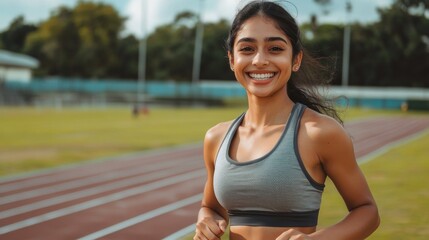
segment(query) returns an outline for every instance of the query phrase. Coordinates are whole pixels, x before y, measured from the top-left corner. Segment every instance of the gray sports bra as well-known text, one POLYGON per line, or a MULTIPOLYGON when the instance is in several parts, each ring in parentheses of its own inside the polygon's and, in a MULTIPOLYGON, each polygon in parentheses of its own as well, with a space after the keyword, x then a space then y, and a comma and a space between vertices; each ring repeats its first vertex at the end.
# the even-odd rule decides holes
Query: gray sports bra
POLYGON ((244 117, 244 113, 233 122, 226 135, 219 149, 216 159, 214 177, 214 191, 218 201, 228 211, 231 226, 262 226, 285 227, 308 227, 317 225, 318 216, 324 184, 320 184, 313 180, 306 170, 300 157, 297 144, 297 136, 300 120, 305 108, 302 104, 296 103, 293 107, 286 126, 279 140, 272 150, 264 156, 254 160, 245 162, 238 162, 229 156, 231 142, 244 117))

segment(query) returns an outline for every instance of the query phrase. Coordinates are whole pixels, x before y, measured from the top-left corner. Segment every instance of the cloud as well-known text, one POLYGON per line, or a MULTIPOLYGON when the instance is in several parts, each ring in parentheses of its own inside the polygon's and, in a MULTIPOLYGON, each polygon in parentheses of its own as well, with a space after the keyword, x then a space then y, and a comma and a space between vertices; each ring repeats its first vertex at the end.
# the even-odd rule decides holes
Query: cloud
POLYGON ((55 9, 65 1, 58 0, 41 0, 37 1, 19 0, 2 0, 0 3, 0 30, 7 28, 13 19, 20 15, 24 16, 26 22, 36 23, 49 17, 51 11, 55 9))
POLYGON ((150 1, 146 0, 144 4, 142 0, 129 0, 125 8, 125 15, 128 19, 125 25, 127 30, 137 35, 137 36, 141 36, 145 27, 147 33, 151 32, 158 26, 164 24, 171 23, 178 12, 190 10, 195 12, 198 5, 196 0, 177 0, 173 1, 169 0, 164 0, 150 1), (146 5, 146 9, 144 9, 144 5, 146 5), (143 24, 147 24, 144 26, 143 24))
POLYGON ((220 19, 226 19, 232 21, 232 20, 238 9, 237 8, 239 4, 240 0, 224 0, 212 1, 208 2, 207 0, 205 2, 203 16, 203 20, 207 22, 214 22, 219 20, 220 19))
POLYGON ((208 0, 174 0, 176 1, 167 0, 147 1, 147 5, 146 18, 142 19, 143 5, 141 0, 129 0, 125 8, 124 13, 128 18, 126 25, 126 29, 130 32, 142 37, 143 21, 144 19, 146 22, 146 33, 152 32, 159 25, 170 23, 173 21, 176 14, 182 11, 191 11, 197 13, 200 9, 200 4, 203 3, 202 19, 206 22, 215 22, 222 18, 232 20, 233 17, 237 10, 237 6, 240 0, 220 0, 216 1, 208 0))
MULTIPOLYGON (((187 10, 195 12, 199 12, 199 3, 204 2, 202 15, 205 22, 214 22, 224 18, 231 21, 238 9, 244 6, 249 0, 142 0, 91 0, 98 2, 103 2, 114 5, 121 15, 128 18, 125 24, 126 33, 131 33, 142 37, 142 2, 147 1, 146 22, 146 33, 152 32, 158 25, 172 23, 177 13, 187 10)), ((77 4, 77 0, 0 0, 0 31, 5 29, 13 19, 19 15, 24 15, 27 22, 36 23, 47 19, 52 11, 56 9, 61 5, 72 7, 77 4)), ((345 9, 345 0, 333 0, 330 9, 330 14, 325 16, 321 16, 321 8, 315 4, 313 0, 290 0, 284 2, 291 14, 301 23, 309 20, 311 14, 318 14, 320 22, 342 22, 346 20, 345 9)), ((357 21, 361 22, 376 21, 377 17, 376 7, 385 7, 391 4, 393 0, 366 0, 354 1, 352 0, 353 10, 350 16, 351 21, 357 21)))

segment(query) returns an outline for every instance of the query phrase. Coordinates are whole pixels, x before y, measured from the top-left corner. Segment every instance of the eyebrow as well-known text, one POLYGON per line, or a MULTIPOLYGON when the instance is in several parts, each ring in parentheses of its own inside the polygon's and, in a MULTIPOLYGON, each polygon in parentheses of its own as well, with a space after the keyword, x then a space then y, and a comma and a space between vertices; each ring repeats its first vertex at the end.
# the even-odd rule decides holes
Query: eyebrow
MULTIPOLYGON (((280 37, 268 37, 263 40, 266 42, 281 41, 287 44, 288 43, 284 38, 280 37)), ((246 38, 242 38, 237 41, 237 43, 244 42, 256 42, 256 39, 252 38, 244 37, 246 38)))

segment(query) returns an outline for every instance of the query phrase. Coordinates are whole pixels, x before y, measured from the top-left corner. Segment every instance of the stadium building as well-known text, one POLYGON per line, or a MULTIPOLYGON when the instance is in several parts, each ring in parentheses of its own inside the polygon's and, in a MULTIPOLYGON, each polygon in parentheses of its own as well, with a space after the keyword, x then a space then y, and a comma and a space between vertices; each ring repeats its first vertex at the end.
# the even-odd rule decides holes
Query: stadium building
POLYGON ((4 50, 0 50, 0 83, 5 82, 14 81, 26 83, 30 82, 32 77, 32 70, 39 66, 39 61, 36 59, 27 55, 21 54, 16 53, 4 50))

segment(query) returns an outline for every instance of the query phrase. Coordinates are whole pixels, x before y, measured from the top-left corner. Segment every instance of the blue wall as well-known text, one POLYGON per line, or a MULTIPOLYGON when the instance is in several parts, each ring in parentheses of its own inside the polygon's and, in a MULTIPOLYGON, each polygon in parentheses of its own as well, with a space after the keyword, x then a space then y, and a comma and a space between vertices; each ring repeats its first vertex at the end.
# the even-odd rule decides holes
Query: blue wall
POLYGON ((341 98, 336 101, 337 104, 341 106, 359 107, 363 107, 379 109, 401 109, 401 105, 405 102, 407 102, 407 99, 399 99, 401 98, 396 99, 378 98, 380 99, 374 98, 346 98, 348 99, 341 98))
MULTIPOLYGON (((6 82, 6 88, 16 90, 23 90, 37 93, 50 92, 74 92, 93 93, 116 92, 137 92, 139 86, 136 81, 105 80, 101 81, 94 80, 72 79, 65 80, 61 79, 54 79, 44 80, 36 79, 28 83, 12 82, 6 82)), ((193 86, 189 83, 179 83, 171 81, 148 81, 140 88, 148 95, 154 97, 185 97, 198 96, 208 98, 245 97, 245 91, 237 84, 200 84, 197 86, 193 86)))
MULTIPOLYGON (((245 90, 236 82, 208 81, 203 81, 199 84, 195 86, 189 83, 169 81, 155 81, 147 80, 144 86, 139 86, 136 81, 110 80, 67 79, 54 78, 48 79, 35 79, 29 83, 11 82, 5 82, 5 87, 9 89, 30 91, 35 93, 60 92, 74 92, 94 94, 101 93, 119 93, 123 92, 130 93, 138 93, 138 88, 148 96, 152 97, 175 98, 186 98, 195 97, 209 99, 240 98, 246 96, 245 90)), ((411 106, 415 106, 418 108, 429 109, 429 89, 418 89, 418 96, 427 94, 428 98, 414 99, 416 89, 395 89, 393 94, 386 95, 380 94, 392 91, 386 88, 365 88, 353 89, 357 87, 336 89, 338 95, 345 95, 347 98, 339 98, 336 103, 342 106, 363 107, 383 109, 400 109, 405 102, 411 106), (360 94, 356 94, 357 89, 360 94)), ((335 92, 335 88, 331 89, 335 92)))

